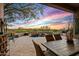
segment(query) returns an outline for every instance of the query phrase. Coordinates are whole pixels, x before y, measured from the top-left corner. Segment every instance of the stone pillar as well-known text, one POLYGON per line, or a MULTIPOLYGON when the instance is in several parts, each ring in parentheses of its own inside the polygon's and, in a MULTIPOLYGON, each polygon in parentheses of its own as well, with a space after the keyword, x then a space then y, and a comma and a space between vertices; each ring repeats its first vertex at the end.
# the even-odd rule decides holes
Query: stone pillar
POLYGON ((75 18, 74 25, 75 25, 74 28, 74 33, 78 33, 74 35, 76 36, 74 37, 79 38, 79 11, 77 10, 74 14, 74 20, 75 18))
POLYGON ((2 3, 0 3, 0 32, 4 32, 4 8, 3 10, 4 7, 2 3))

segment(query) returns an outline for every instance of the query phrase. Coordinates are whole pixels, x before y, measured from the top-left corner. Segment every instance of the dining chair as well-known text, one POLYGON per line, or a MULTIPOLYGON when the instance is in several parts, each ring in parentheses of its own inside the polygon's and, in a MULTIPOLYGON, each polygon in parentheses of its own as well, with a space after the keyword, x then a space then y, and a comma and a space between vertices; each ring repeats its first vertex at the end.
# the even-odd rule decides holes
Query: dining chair
POLYGON ((38 56, 45 56, 42 50, 39 45, 40 44, 38 44, 34 41, 32 40, 33 43, 35 48, 36 54, 38 56))
POLYGON ((47 42, 52 41, 54 41, 55 40, 53 36, 54 35, 46 35, 45 37, 47 42))
POLYGON ((39 44, 38 44, 34 41, 32 40, 33 43, 35 48, 36 54, 38 56, 56 56, 56 55, 49 51, 42 51, 42 50, 39 44))
POLYGON ((54 34, 55 41, 56 40, 62 40, 61 35, 59 34, 54 34))

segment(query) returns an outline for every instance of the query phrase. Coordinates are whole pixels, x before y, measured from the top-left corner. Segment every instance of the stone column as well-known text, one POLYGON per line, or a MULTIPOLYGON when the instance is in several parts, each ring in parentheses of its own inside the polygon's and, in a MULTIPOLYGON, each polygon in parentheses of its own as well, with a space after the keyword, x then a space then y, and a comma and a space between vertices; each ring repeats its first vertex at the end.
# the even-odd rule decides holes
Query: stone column
MULTIPOLYGON (((74 33, 76 33, 77 30, 79 30, 79 24, 78 26, 79 22, 79 10, 77 10, 74 14, 74 20, 75 18, 74 25, 74 33), (76 25, 76 23, 77 23, 77 24, 76 25)), ((77 31, 78 35, 75 34, 75 36, 77 38, 79 38, 79 32, 78 33, 77 31)))
POLYGON ((4 7, 2 3, 0 3, 0 32, 4 32, 4 8, 3 10, 4 7))

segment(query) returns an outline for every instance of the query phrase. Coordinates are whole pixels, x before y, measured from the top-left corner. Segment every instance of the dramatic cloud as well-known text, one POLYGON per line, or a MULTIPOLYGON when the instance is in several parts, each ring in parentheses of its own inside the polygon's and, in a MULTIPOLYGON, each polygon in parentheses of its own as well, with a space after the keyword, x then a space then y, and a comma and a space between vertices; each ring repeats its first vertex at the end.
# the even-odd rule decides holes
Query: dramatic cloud
MULTIPOLYGON (((72 23, 73 22, 73 14, 69 12, 64 11, 54 8, 48 6, 44 6, 45 8, 44 9, 43 15, 40 14, 37 14, 41 18, 37 20, 36 19, 31 19, 31 20, 27 21, 27 19, 24 20, 18 20, 18 19, 14 22, 9 24, 15 25, 13 27, 17 27, 18 28, 18 27, 33 28, 33 27, 39 27, 39 26, 47 26, 47 25, 51 25, 52 28, 56 28, 56 27, 61 28, 60 25, 62 26, 62 28, 65 27, 68 21, 68 23, 72 23), (60 24, 59 27, 58 26, 57 24, 60 24), (62 25, 63 23, 64 25, 62 25), (54 25, 54 27, 52 27, 54 25), (56 24, 56 27, 55 27, 56 24), (66 24, 65 23, 66 23, 66 24), (52 24, 52 25, 51 24, 52 24)), ((42 6, 42 4, 39 4, 40 6, 42 6)), ((37 5, 37 4, 36 4, 37 5)), ((38 6, 37 6, 38 7, 38 6)))

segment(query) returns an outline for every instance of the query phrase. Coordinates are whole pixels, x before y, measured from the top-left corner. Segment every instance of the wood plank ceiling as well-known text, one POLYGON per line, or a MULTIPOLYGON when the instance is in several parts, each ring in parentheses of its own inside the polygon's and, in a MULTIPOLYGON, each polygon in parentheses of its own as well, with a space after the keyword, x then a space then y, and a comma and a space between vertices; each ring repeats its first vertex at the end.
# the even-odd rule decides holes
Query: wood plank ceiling
POLYGON ((79 10, 79 3, 46 3, 48 4, 44 3, 46 5, 57 8, 62 9, 68 11, 70 11, 75 12, 79 10))

